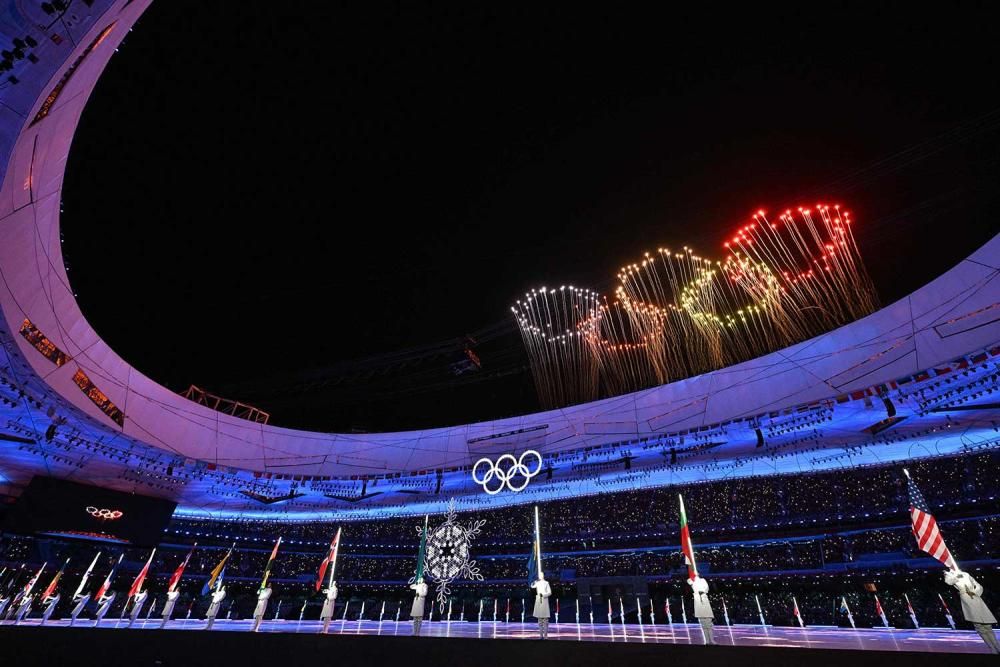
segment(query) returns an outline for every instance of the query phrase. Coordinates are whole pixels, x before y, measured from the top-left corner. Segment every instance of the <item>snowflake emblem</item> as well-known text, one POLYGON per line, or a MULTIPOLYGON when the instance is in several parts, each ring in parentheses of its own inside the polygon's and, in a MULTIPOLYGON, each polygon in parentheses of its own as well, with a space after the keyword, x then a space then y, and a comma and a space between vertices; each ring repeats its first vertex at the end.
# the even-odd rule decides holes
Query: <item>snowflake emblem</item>
MULTIPOLYGON (((436 528, 428 530, 425 559, 425 571, 431 579, 437 583, 436 599, 442 612, 451 592, 449 584, 458 579, 482 581, 483 578, 475 561, 470 559, 470 543, 480 532, 486 520, 476 520, 464 525, 458 522, 455 509, 455 499, 450 499, 448 507, 448 511, 445 522, 436 528)), ((417 527, 418 535, 422 534, 422 527, 417 527)), ((415 579, 411 577, 410 584, 415 579)))

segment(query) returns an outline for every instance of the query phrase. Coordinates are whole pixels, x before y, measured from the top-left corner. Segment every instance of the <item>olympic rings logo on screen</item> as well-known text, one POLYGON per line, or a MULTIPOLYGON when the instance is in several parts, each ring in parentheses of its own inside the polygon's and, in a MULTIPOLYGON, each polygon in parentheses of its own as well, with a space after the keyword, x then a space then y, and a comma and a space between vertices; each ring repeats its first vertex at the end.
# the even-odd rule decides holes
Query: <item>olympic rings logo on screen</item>
POLYGON ((542 457, 536 450, 527 450, 518 458, 511 454, 504 454, 495 461, 487 457, 479 459, 472 468, 472 479, 483 488, 487 494, 494 495, 506 488, 513 492, 519 492, 526 488, 531 478, 540 472, 542 465, 542 457), (531 457, 538 459, 533 471, 525 461, 531 457), (479 473, 484 467, 486 472, 479 473))
POLYGON ((102 509, 92 506, 88 506, 85 511, 93 517, 102 520, 117 520, 123 516, 123 512, 119 510, 102 509))

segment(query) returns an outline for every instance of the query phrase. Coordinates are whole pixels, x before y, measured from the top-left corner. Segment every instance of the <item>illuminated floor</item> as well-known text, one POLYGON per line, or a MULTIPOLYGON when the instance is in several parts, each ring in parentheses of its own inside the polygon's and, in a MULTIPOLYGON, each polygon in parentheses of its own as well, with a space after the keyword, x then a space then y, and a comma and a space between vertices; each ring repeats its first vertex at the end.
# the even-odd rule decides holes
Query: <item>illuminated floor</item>
MULTIPOLYGON (((835 649, 976 653, 987 653, 988 649, 975 632, 933 628, 914 630, 888 629, 862 629, 854 630, 824 626, 804 628, 738 625, 732 627, 716 626, 715 639, 718 644, 741 646, 798 647, 835 649)), ((650 625, 564 624, 550 625, 549 640, 681 644, 702 643, 700 627, 694 624, 650 625)), ((495 639, 537 639, 537 625, 530 623, 481 622, 477 623, 433 621, 423 623, 423 635, 429 637, 453 637, 495 639)), ((332 621, 329 634, 408 636, 413 633, 410 622, 344 621, 332 621)), ((317 620, 297 621, 264 621, 261 633, 318 633, 322 626, 317 620)), ((249 620, 218 620, 212 631, 248 631, 251 625, 249 620)), ((205 620, 173 620, 167 627, 172 630, 203 630, 205 620)), ((128 622, 116 620, 104 620, 100 629, 125 629, 128 622)), ((160 619, 136 621, 135 628, 154 629, 160 627, 160 619)), ((50 621, 46 626, 65 627, 69 621, 50 621)), ((76 623, 77 628, 93 627, 93 621, 87 620, 76 623)), ((36 618, 21 623, 33 627, 40 623, 36 618)))

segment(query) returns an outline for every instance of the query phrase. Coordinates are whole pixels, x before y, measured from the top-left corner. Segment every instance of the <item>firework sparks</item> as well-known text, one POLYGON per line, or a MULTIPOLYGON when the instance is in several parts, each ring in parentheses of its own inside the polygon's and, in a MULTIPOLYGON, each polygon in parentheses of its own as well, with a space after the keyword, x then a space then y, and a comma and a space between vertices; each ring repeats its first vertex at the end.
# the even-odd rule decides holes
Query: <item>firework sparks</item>
POLYGON ((851 215, 837 206, 818 205, 813 209, 787 210, 772 221, 760 210, 724 244, 729 255, 718 261, 703 257, 687 246, 676 252, 663 248, 621 268, 613 302, 590 290, 568 287, 532 290, 512 308, 528 351, 539 396, 545 407, 555 407, 661 384, 750 359, 809 338, 873 312, 879 304, 851 230, 851 215))

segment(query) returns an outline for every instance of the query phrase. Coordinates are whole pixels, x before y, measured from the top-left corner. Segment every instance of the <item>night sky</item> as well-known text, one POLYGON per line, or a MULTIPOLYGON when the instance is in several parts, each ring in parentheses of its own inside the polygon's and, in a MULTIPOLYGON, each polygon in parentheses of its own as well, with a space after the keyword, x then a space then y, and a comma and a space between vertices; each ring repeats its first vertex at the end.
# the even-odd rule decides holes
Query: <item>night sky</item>
POLYGON ((772 15, 736 15, 723 3, 698 16, 588 13, 583 9, 358 4, 161 2, 154 3, 113 59, 83 116, 67 168, 63 223, 67 264, 84 313, 109 344, 141 371, 179 392, 192 383, 272 410, 272 423, 326 430, 381 430, 451 424, 535 410, 538 406, 508 306, 530 286, 570 284, 611 292, 616 268, 657 247, 693 246, 702 254, 723 256, 722 241, 758 207, 773 211, 820 202, 843 204, 854 216, 856 238, 885 305, 949 269, 998 231, 1000 104, 996 30, 983 12, 919 15, 865 7, 836 18, 830 4, 772 15), (457 347, 437 356, 412 349, 469 335, 478 339, 483 371, 455 378, 448 368, 457 347), (327 380, 302 390, 301 373, 327 380))

